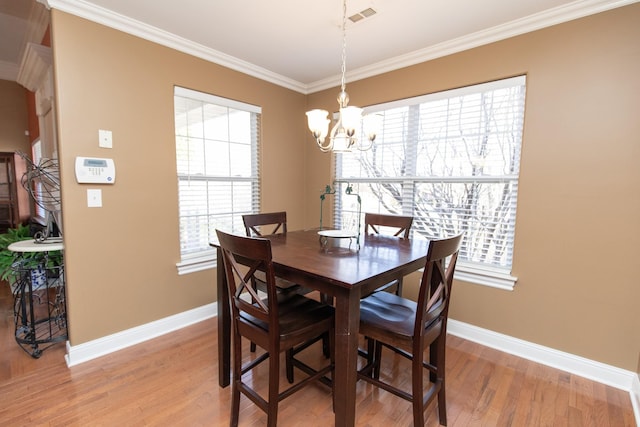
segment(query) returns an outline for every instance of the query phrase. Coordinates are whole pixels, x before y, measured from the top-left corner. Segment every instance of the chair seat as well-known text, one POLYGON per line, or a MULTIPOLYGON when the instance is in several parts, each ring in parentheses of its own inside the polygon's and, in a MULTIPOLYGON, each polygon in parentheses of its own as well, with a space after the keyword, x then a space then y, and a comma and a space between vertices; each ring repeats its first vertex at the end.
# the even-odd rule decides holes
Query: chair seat
MULTIPOLYGON (((334 308, 330 306, 300 295, 296 294, 287 297, 279 295, 278 302, 278 307, 281 344, 299 341, 299 336, 307 336, 312 335, 314 330, 318 331, 318 335, 323 331, 327 330, 327 327, 333 323, 334 315, 334 308)), ((244 312, 240 316, 248 322, 268 332, 268 323, 260 320, 244 312)))
POLYGON ((381 333, 390 333, 396 336, 406 337, 407 340, 411 340, 413 335, 415 318, 417 306, 415 302, 388 292, 375 292, 360 301, 361 333, 365 334, 361 328, 372 329, 379 329, 381 333))
MULTIPOLYGON (((360 310, 361 312, 360 333, 371 338, 388 342, 407 351, 411 351, 413 345, 417 305, 414 301, 386 292, 376 292, 361 300, 360 310)), ((425 318, 425 327, 424 342, 429 343, 439 334, 442 328, 442 320, 428 312, 425 318)))

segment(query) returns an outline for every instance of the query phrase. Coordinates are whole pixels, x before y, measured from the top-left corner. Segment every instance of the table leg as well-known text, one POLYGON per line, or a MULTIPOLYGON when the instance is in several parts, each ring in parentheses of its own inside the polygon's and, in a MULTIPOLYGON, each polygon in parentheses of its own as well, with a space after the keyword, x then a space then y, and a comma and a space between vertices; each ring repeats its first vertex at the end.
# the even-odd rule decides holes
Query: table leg
POLYGON ((230 373, 231 367, 230 363, 231 341, 231 327, 230 310, 228 292, 221 248, 217 248, 217 288, 218 330, 218 353, 219 375, 219 383, 220 387, 227 387, 230 383, 230 373))
POLYGON ((346 289, 336 295, 335 304, 336 345, 335 373, 334 377, 335 383, 334 391, 335 395, 335 426, 355 426, 355 413, 357 370, 359 322, 360 315, 359 311, 360 293, 358 289, 346 290, 346 289))

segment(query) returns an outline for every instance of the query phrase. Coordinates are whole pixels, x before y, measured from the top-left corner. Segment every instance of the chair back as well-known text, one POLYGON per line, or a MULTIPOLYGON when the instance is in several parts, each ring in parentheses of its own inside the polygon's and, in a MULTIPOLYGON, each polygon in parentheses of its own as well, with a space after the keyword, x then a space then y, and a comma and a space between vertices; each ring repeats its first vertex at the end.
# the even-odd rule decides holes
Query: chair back
POLYGON ((286 234, 287 230, 287 221, 286 212, 280 212, 264 213, 243 215, 243 220, 247 237, 248 236, 262 236, 280 233, 286 234))
POLYGON ((422 276, 418 298, 415 324, 414 329, 414 340, 420 336, 431 333, 435 334, 446 333, 446 325, 453 278, 463 234, 447 238, 431 240, 429 245, 426 264, 422 276))
POLYGON ((271 242, 267 239, 234 235, 216 230, 223 257, 226 278, 230 300, 234 325, 243 323, 250 319, 254 321, 263 322, 273 325, 276 329, 270 332, 278 333, 277 301, 274 271, 272 261, 271 242), (257 272, 266 278, 267 290, 267 299, 263 300, 258 295, 253 285, 254 276, 257 272), (248 298, 243 294, 248 294, 248 298))
POLYGON ((390 215, 370 213, 365 213, 365 234, 379 234, 383 229, 391 229, 395 233, 392 235, 407 238, 408 238, 414 217, 410 216, 390 215))

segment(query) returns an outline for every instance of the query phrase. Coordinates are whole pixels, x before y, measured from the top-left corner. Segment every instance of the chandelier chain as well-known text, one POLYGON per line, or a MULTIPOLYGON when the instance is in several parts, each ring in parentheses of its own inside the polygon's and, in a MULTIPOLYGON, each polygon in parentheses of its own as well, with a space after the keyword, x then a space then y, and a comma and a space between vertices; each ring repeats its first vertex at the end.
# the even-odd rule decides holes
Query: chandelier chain
POLYGON ((345 79, 346 69, 346 17, 347 11, 346 0, 343 0, 343 9, 342 32, 342 51, 341 82, 341 91, 344 92, 346 87, 345 79))

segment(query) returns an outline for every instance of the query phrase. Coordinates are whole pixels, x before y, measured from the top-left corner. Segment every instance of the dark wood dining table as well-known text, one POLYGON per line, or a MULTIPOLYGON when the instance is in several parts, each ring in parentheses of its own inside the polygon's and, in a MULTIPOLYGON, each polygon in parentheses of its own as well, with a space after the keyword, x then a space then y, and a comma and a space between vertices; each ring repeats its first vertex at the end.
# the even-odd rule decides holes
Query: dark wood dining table
MULTIPOLYGON (((335 383, 335 426, 355 426, 359 317, 359 299, 401 275, 405 275, 424 267, 428 248, 428 240, 406 239, 381 235, 360 236, 359 243, 346 239, 329 239, 325 246, 321 245, 317 229, 296 231, 265 237, 271 240, 273 264, 277 276, 334 297, 335 305, 335 371, 333 376, 335 383)), ((217 268, 219 385, 225 388, 230 382, 231 319, 228 294, 220 250, 218 250, 217 268)), ((212 246, 219 247, 213 242, 212 246)))

